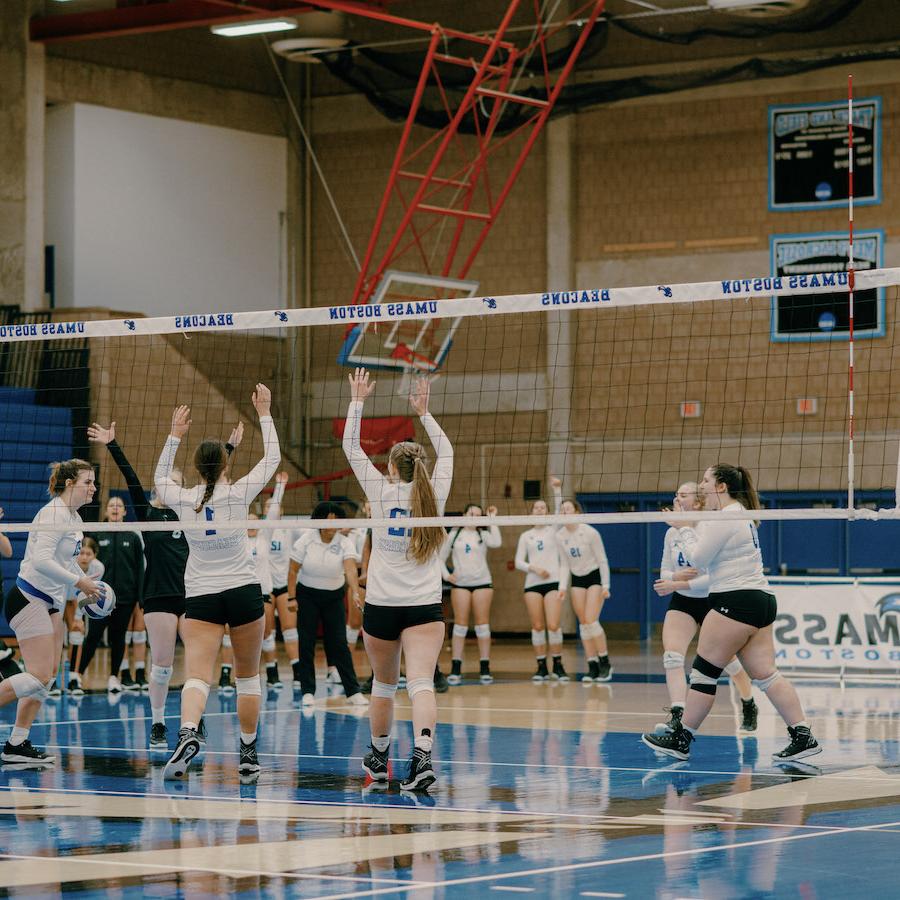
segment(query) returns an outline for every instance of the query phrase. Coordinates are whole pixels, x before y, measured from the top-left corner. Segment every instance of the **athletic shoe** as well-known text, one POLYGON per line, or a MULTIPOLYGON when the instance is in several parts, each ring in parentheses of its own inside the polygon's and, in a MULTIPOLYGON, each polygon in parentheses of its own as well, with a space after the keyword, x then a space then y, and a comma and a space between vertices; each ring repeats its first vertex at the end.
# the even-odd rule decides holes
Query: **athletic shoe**
POLYGON ((599 683, 603 683, 611 681, 613 671, 614 671, 609 662, 608 657, 604 657, 597 661, 598 670, 594 680, 599 683))
POLYGON ((690 752, 690 745, 694 738, 692 734, 679 724, 673 731, 662 734, 643 734, 641 738, 642 742, 653 750, 680 760, 688 760, 690 752))
POLYGON ((599 670, 595 659, 590 659, 588 662, 588 672, 582 675, 581 678, 582 683, 590 684, 594 682, 596 676, 599 670))
POLYGON ((462 676, 461 672, 462 660, 454 659, 451 664, 451 672, 447 677, 447 681, 450 686, 459 686, 462 682, 462 676))
POLYGON ((388 782, 392 775, 392 769, 389 757, 389 747, 383 751, 378 750, 371 744, 369 750, 363 759, 362 768, 374 782, 388 782))
POLYGON ((220 677, 218 684, 218 692, 224 695, 232 696, 235 692, 235 688, 231 682, 231 668, 223 666, 221 670, 220 677))
POLYGON ((120 670, 121 684, 121 689, 129 693, 139 693, 141 689, 139 684, 131 677, 130 670, 124 669, 120 670))
POLYGON ((111 675, 108 680, 107 692, 111 694, 120 694, 123 690, 123 686, 118 677, 111 675))
POLYGON ((301 704, 305 707, 311 707, 315 705, 315 695, 312 693, 306 693, 302 695, 301 704))
POLYGON ((72 697, 84 697, 84 692, 80 678, 74 677, 71 677, 68 683, 67 690, 72 697))
POLYGON ((7 646, 5 642, 0 639, 0 663, 10 658, 14 655, 14 649, 7 646))
POLYGON ((25 739, 21 744, 13 745, 7 741, 0 756, 0 760, 5 763, 14 763, 30 765, 43 765, 55 762, 56 757, 32 746, 30 740, 25 739))
POLYGON ((742 706, 742 720, 738 731, 745 732, 753 732, 757 730, 758 720, 758 707, 753 699, 746 701, 741 700, 742 706))
POLYGON ((48 697, 52 699, 57 699, 61 696, 62 692, 58 681, 55 681, 52 686, 48 691, 48 697))
POLYGON ((146 679, 146 672, 145 667, 136 667, 135 678, 135 683, 141 692, 149 692, 149 684, 146 679))
POLYGON ((181 728, 178 733, 178 743, 175 750, 165 765, 163 772, 163 779, 184 778, 193 759, 200 753, 201 743, 198 731, 188 728, 181 728))
POLYGON ((461 685, 462 681, 462 675, 452 673, 447 676, 447 681, 448 685, 453 686, 457 686, 461 685))
POLYGON ((491 684, 494 680, 490 670, 490 665, 489 660, 480 660, 480 668, 479 681, 483 684, 491 684))
POLYGON ((684 710, 684 707, 676 705, 668 709, 670 716, 668 721, 663 723, 657 723, 654 730, 657 735, 674 731, 676 727, 680 727, 684 710))
POLYGON ((434 685, 436 693, 446 693, 449 689, 449 683, 447 677, 441 671, 439 667, 436 667, 434 675, 434 685))
POLYGON ((570 681, 570 677, 567 673, 563 665, 561 657, 554 657, 553 662, 553 669, 551 677, 557 679, 561 682, 566 682, 570 681))
POLYGON ((149 749, 152 751, 168 750, 167 727, 163 722, 152 723, 149 741, 149 749))
POLYGON ((360 692, 367 695, 371 694, 374 677, 375 676, 371 675, 360 683, 360 692))
POLYGON ((546 659, 539 659, 537 665, 537 669, 535 673, 532 677, 532 681, 537 682, 542 682, 548 680, 549 676, 546 659))
POLYGON ((255 739, 249 744, 244 744, 243 740, 240 741, 240 750, 239 775, 243 778, 258 776, 260 769, 257 752, 257 740, 255 739))
POLYGON ((338 672, 336 667, 332 666, 328 668, 325 679, 327 685, 340 685, 342 684, 339 672, 338 672))
POLYGON ((820 753, 822 749, 813 736, 808 726, 800 726, 792 727, 788 726, 788 731, 791 738, 789 745, 779 752, 773 754, 773 759, 775 763, 799 760, 820 753))
POLYGON ((300 692, 301 688, 301 679, 300 675, 299 662, 292 664, 292 688, 294 692, 300 692))
POLYGON ((366 707, 370 704, 367 699, 360 691, 346 698, 349 705, 361 707, 366 707))
POLYGON ((274 690, 279 690, 283 688, 283 683, 281 682, 278 670, 277 665, 266 665, 266 678, 267 688, 274 690))
POLYGON ((400 783, 401 791, 425 791, 437 780, 432 766, 431 753, 419 748, 414 748, 413 753, 410 759, 407 777, 400 783))

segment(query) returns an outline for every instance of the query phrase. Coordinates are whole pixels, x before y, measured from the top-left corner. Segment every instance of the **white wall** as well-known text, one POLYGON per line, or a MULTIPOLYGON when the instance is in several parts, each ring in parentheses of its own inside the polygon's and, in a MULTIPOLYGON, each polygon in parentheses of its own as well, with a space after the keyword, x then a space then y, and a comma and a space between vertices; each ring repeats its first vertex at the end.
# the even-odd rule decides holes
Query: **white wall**
POLYGON ((57 246, 57 285, 57 305, 100 306, 158 316, 203 311, 233 311, 277 308, 284 302, 279 293, 279 215, 286 201, 286 139, 81 104, 49 111, 47 122, 46 237, 57 246))

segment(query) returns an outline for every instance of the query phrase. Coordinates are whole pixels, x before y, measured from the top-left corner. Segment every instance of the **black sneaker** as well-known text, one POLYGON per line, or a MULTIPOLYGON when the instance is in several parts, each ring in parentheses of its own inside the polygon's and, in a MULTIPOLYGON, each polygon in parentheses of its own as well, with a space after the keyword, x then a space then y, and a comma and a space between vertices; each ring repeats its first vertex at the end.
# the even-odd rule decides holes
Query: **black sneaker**
POLYGON ((595 682, 603 683, 611 681, 613 671, 614 671, 609 662, 608 657, 603 657, 598 660, 598 672, 595 678, 595 682))
POLYGON ((371 745, 369 751, 365 756, 361 767, 374 782, 386 782, 390 780, 392 774, 391 765, 389 758, 389 747, 382 752, 371 745))
POLYGON ((146 679, 145 667, 136 667, 135 676, 135 683, 141 692, 149 692, 149 685, 146 679))
POLYGON ((292 688, 294 692, 300 692, 302 687, 300 672, 299 662, 292 664, 292 688))
POLYGON ((139 693, 141 689, 139 684, 132 678, 130 670, 126 669, 120 670, 120 682, 123 691, 131 693, 139 693))
POLYGON ((152 724, 149 740, 149 749, 152 751, 168 750, 167 727, 164 723, 158 722, 152 724))
POLYGON ((461 670, 462 664, 462 660, 457 659, 453 659, 451 663, 451 672, 447 678, 448 684, 452 686, 459 686, 462 682, 462 675, 461 670))
POLYGON ((279 690, 283 687, 278 670, 277 665, 266 665, 266 681, 268 689, 279 690))
POLYGON ((199 754, 201 747, 201 743, 198 731, 188 728, 181 728, 178 733, 178 742, 175 750, 167 762, 163 772, 164 779, 182 778, 186 775, 191 762, 199 754))
POLYGON ((582 682, 587 683, 592 683, 599 678, 599 665, 596 659, 590 659, 588 662, 588 671, 586 675, 582 676, 582 682))
POLYGON ((549 678, 549 674, 547 666, 546 659, 539 659, 537 662, 537 669, 535 673, 532 677, 532 681, 539 682, 545 681, 549 678))
POLYGON ((68 693, 73 697, 80 697, 84 696, 84 690, 81 683, 81 679, 72 677, 69 681, 67 688, 68 693))
POLYGON ((741 700, 742 706, 742 720, 738 731, 745 732, 753 732, 757 730, 758 722, 758 707, 753 699, 746 701, 741 700))
POLYGON ((235 692, 235 688, 231 681, 231 667, 223 666, 221 669, 220 678, 218 684, 218 692, 226 695, 233 695, 235 692))
POLYGON ((482 659, 480 662, 480 668, 479 681, 483 684, 491 684, 494 680, 490 670, 490 664, 489 660, 482 659))
POLYGON ((7 741, 0 756, 0 760, 5 763, 14 763, 37 766, 50 764, 55 762, 56 757, 34 747, 28 739, 17 745, 12 745, 7 741))
POLYGON ((667 710, 670 714, 669 721, 662 723, 655 724, 655 734, 659 735, 671 732, 681 725, 684 707, 675 705, 667 710))
POLYGON ((434 685, 436 693, 446 693, 449 689, 449 683, 447 678, 441 671, 439 667, 436 667, 434 675, 434 685))
POLYGON ((570 677, 564 668, 561 657, 553 657, 553 668, 551 677, 562 682, 566 682, 570 681, 570 677))
POLYGON ((410 759, 407 777, 401 782, 400 787, 402 791, 424 791, 436 781, 431 758, 431 753, 416 747, 410 759))
POLYGON ((680 721, 678 725, 673 731, 662 734, 642 734, 641 739, 644 744, 656 751, 680 760, 688 760, 690 751, 690 745, 694 738, 692 734, 680 725, 680 721))
POLYGON ((790 744, 781 751, 773 754, 773 759, 775 763, 799 760, 820 753, 822 749, 813 736, 808 726, 800 726, 792 727, 788 726, 788 731, 791 738, 790 744))
POLYGON ((249 744, 244 744, 243 740, 240 741, 240 748, 239 775, 243 778, 258 776, 260 772, 260 767, 257 752, 257 740, 255 739, 249 744))
POLYGON ((362 694, 370 695, 372 691, 372 688, 374 676, 370 675, 369 677, 360 682, 360 690, 362 694))

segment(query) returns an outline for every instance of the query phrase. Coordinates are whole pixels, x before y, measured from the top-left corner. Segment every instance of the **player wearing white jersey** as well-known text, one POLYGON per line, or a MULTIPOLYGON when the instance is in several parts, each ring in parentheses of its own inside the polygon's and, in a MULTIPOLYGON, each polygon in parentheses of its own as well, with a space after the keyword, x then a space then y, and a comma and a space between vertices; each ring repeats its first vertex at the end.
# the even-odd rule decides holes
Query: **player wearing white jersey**
MULTIPOLYGON (((538 682, 552 678, 564 681, 570 680, 562 662, 563 633, 561 627, 561 613, 564 596, 560 596, 559 584, 565 560, 561 560, 554 527, 547 525, 537 525, 522 534, 519 539, 515 559, 515 568, 526 573, 524 598, 531 622, 531 637, 537 661, 537 669, 531 680, 538 682), (553 673, 548 672, 546 659, 547 645, 545 629, 548 635, 553 661, 553 673)), ((552 476, 550 480, 554 496, 554 513, 559 513, 562 500, 561 489, 562 481, 552 476)), ((548 506, 542 498, 532 503, 531 516, 548 516, 548 506)))
POLYGON ((93 467, 83 460, 74 459, 53 465, 49 483, 49 492, 53 499, 40 510, 33 520, 35 524, 63 524, 70 528, 67 532, 35 531, 29 533, 25 552, 15 584, 5 599, 5 617, 16 635, 26 670, 0 681, 0 707, 17 700, 16 722, 0 756, 3 762, 27 765, 42 765, 54 762, 55 758, 32 746, 28 738, 31 725, 55 680, 62 650, 65 626, 62 613, 69 591, 73 586, 92 600, 101 594, 96 581, 78 568, 76 561, 83 537, 81 518, 77 510, 92 500, 96 488, 93 467))
MULTIPOLYGON (((272 690, 280 690, 283 686, 278 673, 275 642, 276 628, 274 606, 272 597, 273 583, 270 569, 269 554, 269 540, 267 532, 257 529, 248 529, 249 545, 258 580, 263 593, 265 622, 262 649, 262 659, 264 664, 267 687, 272 690)), ((255 520, 259 518, 255 513, 250 513, 249 518, 255 520)))
POLYGON ((389 749, 402 650, 406 663, 407 690, 412 706, 414 749, 406 778, 400 783, 403 790, 424 790, 435 781, 431 755, 437 715, 434 674, 445 633, 441 601, 442 591, 439 553, 446 533, 440 527, 403 528, 403 518, 442 515, 450 490, 453 471, 453 451, 448 438, 428 410, 430 383, 426 378, 417 379, 408 398, 438 455, 430 478, 427 472, 425 449, 412 441, 395 444, 389 453, 387 478, 378 471, 360 447, 360 434, 363 403, 375 386, 364 369, 357 369, 350 379, 352 397, 345 425, 342 448, 370 503, 374 519, 397 519, 396 527, 374 529, 363 618, 366 648, 374 671, 370 717, 372 744, 362 766, 373 780, 386 781, 389 776, 389 749))
MULTIPOLYGON (((607 639, 599 619, 605 601, 610 595, 610 570, 602 538, 596 528, 586 524, 564 525, 556 534, 561 556, 567 564, 560 582, 560 593, 563 597, 568 587, 573 609, 579 621, 579 630, 589 670, 582 678, 582 683, 609 682, 613 671, 609 661, 607 639), (567 584, 566 575, 572 584, 567 584)), ((561 514, 574 515, 584 512, 577 500, 566 499, 561 506, 561 514)))
MULTIPOLYGON (((795 688, 779 674, 775 662, 773 627, 778 606, 766 580, 755 521, 736 520, 701 522, 695 527, 686 522, 674 522, 694 567, 678 573, 687 580, 704 570, 709 574, 710 609, 701 626, 697 652, 690 676, 690 687, 682 721, 663 734, 644 734, 641 740, 651 748, 681 760, 687 760, 695 733, 713 707, 719 677, 736 654, 758 688, 766 694, 789 728, 790 744, 772 756, 776 765, 821 753, 821 748, 813 736, 795 688)), ((720 464, 707 469, 700 487, 706 510, 737 511, 762 508, 749 472, 745 468, 720 464)))
MULTIPOLYGON (((656 733, 673 730, 676 721, 680 721, 683 713, 687 689, 684 664, 687 648, 709 611, 709 576, 705 574, 683 577, 681 573, 693 569, 686 542, 678 528, 671 527, 666 532, 659 579, 654 583, 654 589, 660 597, 671 596, 663 625, 663 662, 670 702, 670 720, 656 725, 656 733)), ((751 680, 735 657, 724 669, 740 692, 742 704, 741 732, 753 732, 757 728, 758 709, 753 699, 751 680)), ((697 511, 703 508, 696 482, 688 482, 678 488, 673 501, 674 511, 697 511)))
POLYGON ((258 383, 251 399, 258 414, 264 449, 264 457, 246 476, 231 484, 225 473, 228 458, 225 445, 219 440, 205 440, 198 446, 192 461, 203 482, 193 489, 181 489, 170 476, 181 440, 190 428, 190 410, 182 405, 173 414, 171 431, 158 462, 154 481, 160 500, 175 511, 182 522, 207 522, 206 530, 186 529, 189 553, 185 574, 186 613, 183 629, 186 680, 182 692, 181 726, 178 743, 164 770, 164 777, 183 777, 202 744, 197 728, 206 704, 215 663, 226 625, 229 626, 235 664, 238 716, 241 730, 239 774, 249 780, 259 775, 256 742, 261 693, 259 666, 265 620, 263 594, 253 562, 246 530, 227 526, 229 522, 247 519, 249 506, 274 474, 280 461, 280 447, 271 413, 271 393, 266 386, 258 383))
MULTIPOLYGON (((462 664, 465 641, 468 634, 470 611, 474 619, 474 628, 478 644, 480 660, 479 680, 483 684, 493 683, 493 678, 490 672, 490 658, 491 636, 489 620, 493 591, 491 574, 487 561, 487 549, 501 547, 502 540, 499 528, 494 524, 488 528, 465 526, 453 529, 447 536, 442 551, 442 572, 444 580, 451 584, 451 601, 454 613, 454 625, 452 631, 452 666, 448 681, 453 686, 462 682, 462 664), (447 558, 452 559, 453 573, 446 568, 447 558)), ((484 514, 478 504, 468 504, 462 515, 479 517, 484 514)), ((487 510, 487 516, 496 516, 497 508, 491 505, 487 510)))
MULTIPOLYGON (((70 681, 67 687, 68 692, 74 697, 79 697, 84 695, 80 677, 74 677, 78 672, 81 660, 86 632, 85 618, 83 608, 80 608, 76 599, 77 589, 72 585, 69 589, 64 612, 64 619, 68 635, 68 641, 70 648, 70 681)), ((97 557, 99 546, 96 540, 89 536, 85 536, 82 541, 80 551, 75 560, 80 570, 95 580, 102 580, 106 569, 97 557)), ((51 688, 51 696, 55 692, 51 688)))

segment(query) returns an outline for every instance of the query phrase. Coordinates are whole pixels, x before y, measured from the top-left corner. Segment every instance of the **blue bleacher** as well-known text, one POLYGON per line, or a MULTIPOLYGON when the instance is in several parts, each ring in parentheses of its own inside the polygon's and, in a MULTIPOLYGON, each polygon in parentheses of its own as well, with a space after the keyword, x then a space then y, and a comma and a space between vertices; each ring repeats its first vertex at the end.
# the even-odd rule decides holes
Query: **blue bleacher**
MULTIPOLYGON (((42 505, 47 502, 48 462, 71 458, 73 454, 72 439, 71 409, 36 405, 35 390, 0 387, 0 493, 0 502, 6 521, 31 521, 42 505)), ((10 535, 14 557, 0 561, 6 591, 14 581, 25 547, 27 535, 10 535)), ((0 613, 0 636, 9 634, 8 625, 0 613)))

